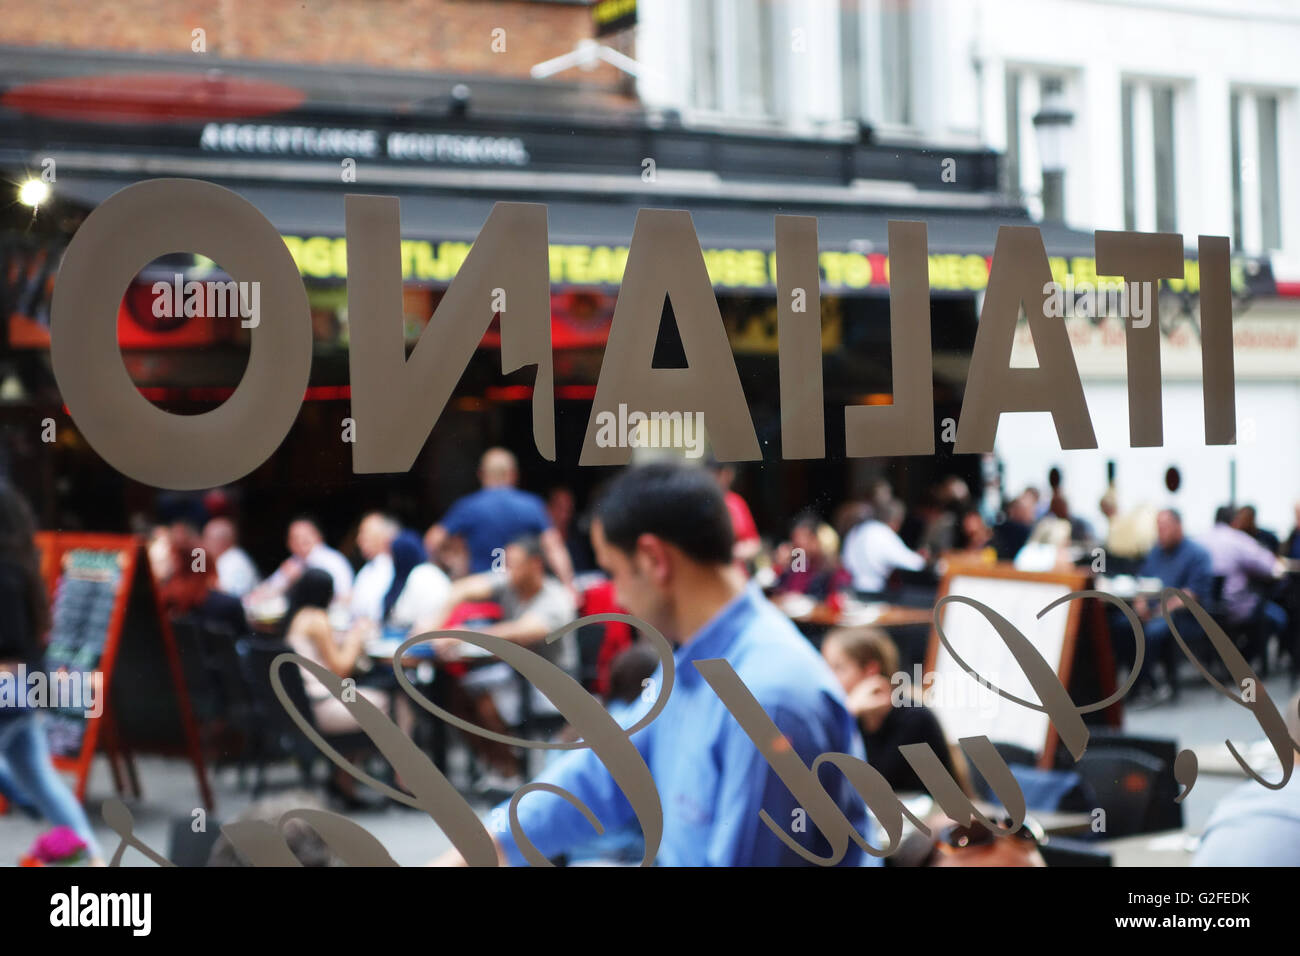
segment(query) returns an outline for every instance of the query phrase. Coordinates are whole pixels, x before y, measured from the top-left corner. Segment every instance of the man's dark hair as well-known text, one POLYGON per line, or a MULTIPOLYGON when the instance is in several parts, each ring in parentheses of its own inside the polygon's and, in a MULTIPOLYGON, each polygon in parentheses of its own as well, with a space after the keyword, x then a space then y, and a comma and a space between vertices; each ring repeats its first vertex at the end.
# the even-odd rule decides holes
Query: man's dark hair
POLYGON ((627 469, 612 482, 596 509, 606 540, 624 552, 632 553, 641 534, 650 533, 677 547, 692 560, 706 564, 726 564, 731 562, 734 538, 730 515, 721 491, 706 470, 667 463, 656 463, 627 469))
POLYGON ((541 544, 540 537, 535 534, 525 534, 512 539, 507 545, 520 548, 528 558, 543 559, 543 550, 541 544))
POLYGON ((821 516, 815 512, 810 510, 806 510, 799 513, 792 522, 791 527, 791 531, 802 528, 815 533, 823 522, 821 516))
POLYGON ((1235 516, 1236 512, 1234 508, 1230 506, 1220 506, 1215 513, 1215 524, 1230 524, 1235 516))

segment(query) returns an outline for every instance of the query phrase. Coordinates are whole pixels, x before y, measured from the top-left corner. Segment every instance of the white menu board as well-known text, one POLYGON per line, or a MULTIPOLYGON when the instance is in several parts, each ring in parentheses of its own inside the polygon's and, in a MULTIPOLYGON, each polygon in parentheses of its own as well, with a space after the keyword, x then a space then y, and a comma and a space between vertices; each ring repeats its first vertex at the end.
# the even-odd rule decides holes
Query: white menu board
MULTIPOLYGON (((936 636, 933 675, 928 675, 924 699, 938 717, 951 743, 962 737, 984 735, 993 742, 1014 744, 1042 754, 1050 725, 1046 714, 1004 699, 961 669, 936 636)), ((964 596, 984 604, 1015 626, 1059 674, 1071 607, 1065 602, 1038 619, 1037 613, 1053 601, 1071 592, 1072 588, 1063 583, 1015 578, 954 574, 949 580, 947 594, 964 596)), ((1039 702, 1031 684, 990 622, 982 613, 966 604, 954 602, 943 605, 940 619, 947 642, 968 666, 991 684, 1026 701, 1039 702)))

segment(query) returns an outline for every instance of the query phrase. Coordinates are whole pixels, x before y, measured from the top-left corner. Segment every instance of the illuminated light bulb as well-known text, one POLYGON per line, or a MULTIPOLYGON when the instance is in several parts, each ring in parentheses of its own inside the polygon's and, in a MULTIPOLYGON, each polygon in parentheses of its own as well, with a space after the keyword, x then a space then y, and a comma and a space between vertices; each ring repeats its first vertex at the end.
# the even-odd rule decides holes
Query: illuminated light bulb
POLYGON ((47 183, 37 179, 32 179, 21 183, 18 192, 19 201, 23 204, 32 207, 37 207, 46 202, 50 195, 50 189, 47 183))

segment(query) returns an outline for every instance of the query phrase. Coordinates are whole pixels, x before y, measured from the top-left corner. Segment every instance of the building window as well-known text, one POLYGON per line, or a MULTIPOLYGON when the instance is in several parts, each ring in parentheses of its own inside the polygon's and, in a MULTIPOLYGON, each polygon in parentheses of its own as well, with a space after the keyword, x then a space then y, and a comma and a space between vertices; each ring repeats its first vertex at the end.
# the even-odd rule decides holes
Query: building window
POLYGON ((695 108, 715 111, 718 107, 717 58, 717 10, 714 0, 705 0, 693 5, 694 20, 692 32, 692 95, 695 108))
POLYGON ((771 0, 690 0, 691 21, 690 38, 692 49, 691 105, 698 110, 734 117, 763 118, 782 115, 786 103, 780 93, 788 66, 788 47, 776 42, 779 5, 771 0))
POLYGON ((773 29, 774 4, 768 0, 741 0, 737 2, 736 19, 738 89, 736 93, 737 112, 743 115, 758 116, 772 116, 779 112, 776 102, 774 76, 779 67, 774 58, 773 29))
POLYGON ((1123 154, 1125 228, 1129 230, 1177 232, 1176 119, 1179 92, 1173 84, 1134 80, 1122 83, 1121 124, 1121 147, 1123 154))
POLYGON ((1280 213, 1278 126, 1278 96, 1250 91, 1233 91, 1230 102, 1231 148, 1233 170, 1233 224, 1235 248, 1252 254, 1278 250, 1282 244, 1280 213))
POLYGON ((1005 76, 1006 147, 1005 160, 1005 175, 1008 194, 1012 201, 1016 203, 1022 202, 1021 152, 1020 133, 1022 112, 1020 106, 1020 74, 1009 70, 1005 76))
POLYGON ((1176 232, 1175 150, 1174 109, 1175 98, 1174 89, 1168 85, 1152 88, 1152 107, 1156 176, 1156 230, 1162 232, 1176 232))
POLYGON ((863 17, 860 3, 856 0, 846 0, 841 7, 840 33, 841 71, 841 108, 844 117, 852 119, 864 118, 866 114, 865 99, 863 92, 863 74, 862 49, 863 17))
POLYGON ((1073 155, 1070 147, 1074 120, 1072 105, 1073 84, 1068 74, 1041 71, 1033 68, 1013 67, 1006 70, 1004 85, 1006 151, 1004 161, 1004 182, 1012 202, 1025 205, 1033 216, 1058 221, 1066 219, 1066 184, 1073 155))
POLYGON ((914 38, 913 0, 844 0, 841 4, 840 25, 842 108, 844 117, 887 126, 911 126, 914 122, 913 42, 914 38))
POLYGON ((1124 221, 1126 231, 1133 231, 1137 229, 1136 167, 1134 156, 1133 118, 1133 84, 1125 82, 1122 86, 1121 109, 1121 139, 1123 179, 1124 221))

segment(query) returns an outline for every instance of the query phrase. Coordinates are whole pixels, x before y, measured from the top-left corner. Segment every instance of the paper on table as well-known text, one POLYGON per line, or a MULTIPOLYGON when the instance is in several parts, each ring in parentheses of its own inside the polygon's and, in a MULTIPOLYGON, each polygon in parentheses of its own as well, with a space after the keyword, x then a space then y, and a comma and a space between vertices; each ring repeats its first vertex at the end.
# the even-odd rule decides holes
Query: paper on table
POLYGON ((852 626, 868 625, 873 623, 881 617, 887 605, 882 603, 873 603, 845 610, 841 617, 841 623, 852 626))
POLYGON ((1174 832, 1151 838, 1147 843, 1146 848, 1153 851, 1182 851, 1190 853, 1195 851, 1199 845, 1200 838, 1183 832, 1174 832))

